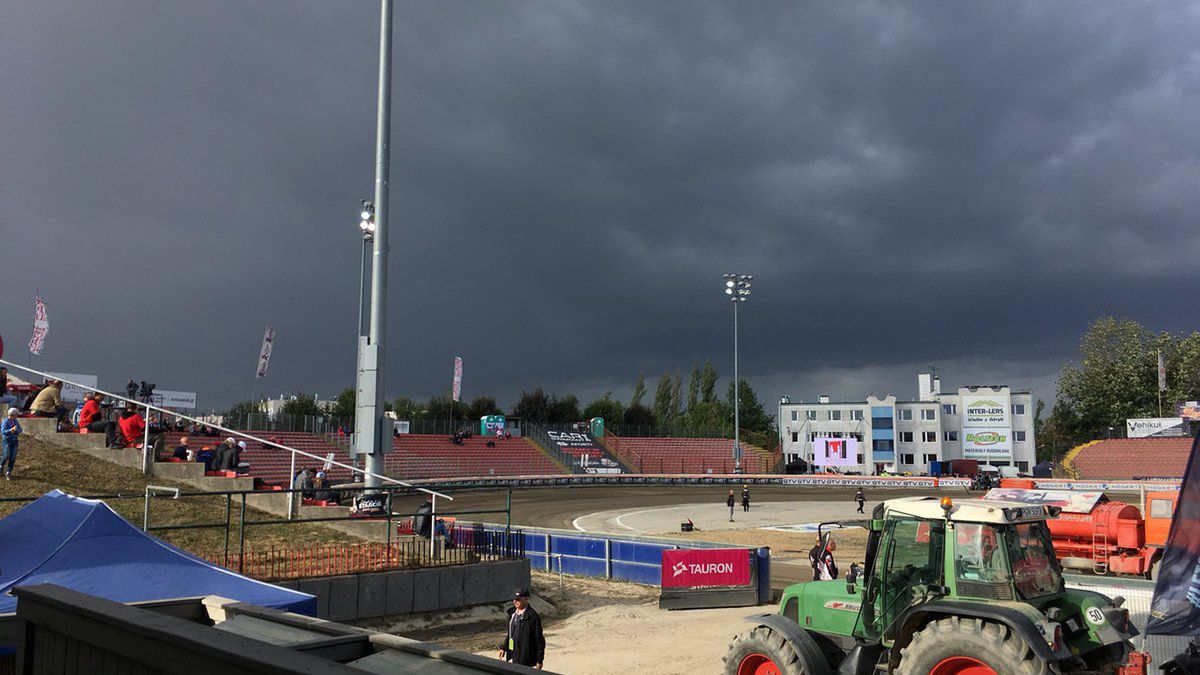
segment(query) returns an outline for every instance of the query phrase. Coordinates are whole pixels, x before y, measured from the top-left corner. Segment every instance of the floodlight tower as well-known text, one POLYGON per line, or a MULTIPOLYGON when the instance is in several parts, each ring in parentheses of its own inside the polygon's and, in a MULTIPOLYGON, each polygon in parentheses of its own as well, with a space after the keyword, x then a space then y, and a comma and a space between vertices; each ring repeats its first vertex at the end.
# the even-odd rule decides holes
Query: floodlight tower
POLYGON ((742 454, 740 444, 740 382, 738 374, 738 306, 746 301, 751 293, 751 287, 752 275, 725 274, 725 293, 733 304, 734 314, 734 387, 735 437, 733 447, 733 456, 735 464, 734 473, 742 473, 741 460, 742 454))

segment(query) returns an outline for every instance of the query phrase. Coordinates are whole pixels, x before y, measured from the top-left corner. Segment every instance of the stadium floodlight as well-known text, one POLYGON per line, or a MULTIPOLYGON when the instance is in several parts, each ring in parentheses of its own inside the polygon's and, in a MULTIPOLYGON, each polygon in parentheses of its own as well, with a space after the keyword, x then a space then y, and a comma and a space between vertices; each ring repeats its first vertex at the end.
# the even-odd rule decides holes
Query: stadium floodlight
POLYGON ((363 234, 365 240, 372 240, 376 227, 374 215, 374 207, 373 203, 367 200, 361 200, 362 209, 360 215, 360 221, 359 226, 363 234))
POLYGON ((751 285, 753 275, 724 274, 725 284, 725 293, 733 304, 734 310, 734 372, 735 416, 733 454, 735 466, 734 470, 737 474, 742 472, 741 462, 740 431, 740 382, 738 374, 738 305, 746 302, 751 293, 751 285))

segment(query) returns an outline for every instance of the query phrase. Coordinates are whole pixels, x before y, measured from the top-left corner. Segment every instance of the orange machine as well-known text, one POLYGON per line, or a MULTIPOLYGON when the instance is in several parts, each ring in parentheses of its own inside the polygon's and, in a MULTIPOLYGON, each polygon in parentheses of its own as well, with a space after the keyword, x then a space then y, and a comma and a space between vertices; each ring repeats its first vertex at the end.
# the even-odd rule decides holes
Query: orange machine
POLYGON ((1151 579, 1155 577, 1179 494, 1174 491, 1146 492, 1142 511, 1133 504, 1110 500, 1101 493, 1073 493, 1063 490, 1036 490, 1000 488, 989 492, 986 498, 1052 505, 1063 509, 1058 516, 1047 521, 1056 555, 1065 569, 1089 570, 1097 574, 1111 573, 1141 575, 1151 579))

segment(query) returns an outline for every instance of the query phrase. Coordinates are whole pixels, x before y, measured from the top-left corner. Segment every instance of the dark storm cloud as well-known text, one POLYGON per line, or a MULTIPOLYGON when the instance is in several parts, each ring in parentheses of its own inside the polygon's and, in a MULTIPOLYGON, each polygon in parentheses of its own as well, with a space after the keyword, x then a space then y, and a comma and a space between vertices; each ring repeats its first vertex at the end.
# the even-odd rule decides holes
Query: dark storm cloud
MULTIPOLYGON (((1198 105, 1197 11, 1187 4, 1071 3, 401 3, 396 7, 390 392, 421 397, 446 390, 455 352, 467 361, 466 394, 491 393, 508 402, 523 388, 626 395, 636 372, 661 373, 712 357, 724 374, 731 370, 731 309, 720 297, 721 272, 755 273, 755 294, 742 313, 742 367, 768 401, 779 393, 913 394, 915 369, 938 365, 949 385, 1001 381, 1049 395, 1055 373, 1090 320, 1101 313, 1130 315, 1157 329, 1192 330, 1179 301, 1196 295, 1198 105)), ((10 345, 26 340, 34 287, 50 302, 51 331, 41 364, 63 371, 98 373, 109 386, 143 375, 168 389, 199 389, 203 403, 222 405, 245 396, 263 325, 276 325, 278 341, 267 392, 302 389, 327 394, 351 384, 358 263, 356 201, 372 191, 376 10, 374 2, 18 3, 0 5, 0 194, 5 284, 0 328, 10 345)))

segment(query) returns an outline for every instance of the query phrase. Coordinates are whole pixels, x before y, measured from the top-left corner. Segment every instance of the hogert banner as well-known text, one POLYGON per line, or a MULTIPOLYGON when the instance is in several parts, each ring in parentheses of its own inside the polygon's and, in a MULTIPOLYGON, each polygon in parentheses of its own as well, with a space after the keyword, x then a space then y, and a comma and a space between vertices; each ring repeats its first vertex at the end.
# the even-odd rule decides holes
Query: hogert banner
POLYGON ((746 549, 682 549, 662 551, 661 584, 662 588, 683 587, 693 588, 702 587, 744 586, 749 584, 751 579, 750 562, 750 552, 746 549))
POLYGON ((1193 444, 1180 492, 1176 512, 1172 522, 1153 595, 1146 631, 1147 635, 1166 635, 1189 636, 1200 635, 1200 477, 1197 473, 1196 457, 1200 441, 1199 437, 1193 444))

